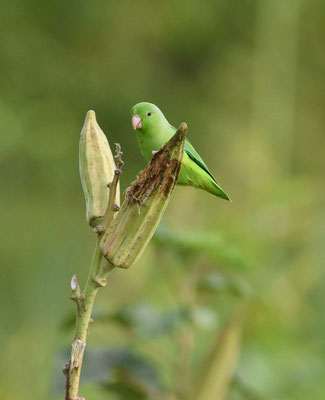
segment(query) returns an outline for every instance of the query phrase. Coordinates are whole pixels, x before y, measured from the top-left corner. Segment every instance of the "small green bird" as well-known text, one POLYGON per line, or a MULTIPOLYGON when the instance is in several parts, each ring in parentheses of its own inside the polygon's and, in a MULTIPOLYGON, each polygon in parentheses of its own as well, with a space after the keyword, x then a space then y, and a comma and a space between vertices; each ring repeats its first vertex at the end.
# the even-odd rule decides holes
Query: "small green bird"
MULTIPOLYGON (((132 116, 132 127, 136 130, 137 138, 140 148, 142 154, 147 161, 150 161, 154 153, 160 149, 175 133, 177 129, 169 123, 159 108, 153 104, 146 102, 142 102, 133 106, 131 110, 132 116)), ((187 185, 202 189, 214 195, 227 200, 230 200, 227 194, 224 192, 210 172, 202 159, 188 140, 185 143, 183 159, 178 179, 178 184, 183 185, 187 185)))

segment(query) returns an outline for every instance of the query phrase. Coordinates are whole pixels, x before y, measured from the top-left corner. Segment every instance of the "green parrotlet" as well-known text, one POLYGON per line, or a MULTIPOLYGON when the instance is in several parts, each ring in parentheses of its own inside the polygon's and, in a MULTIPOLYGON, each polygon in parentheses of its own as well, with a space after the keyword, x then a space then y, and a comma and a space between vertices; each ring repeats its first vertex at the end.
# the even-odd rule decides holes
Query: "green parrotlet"
MULTIPOLYGON (((142 154, 147 161, 150 161, 154 153, 160 149, 175 133, 177 129, 169 123, 159 108, 153 104, 146 102, 142 102, 133 106, 131 110, 132 116, 132 125, 135 130, 140 149, 142 154)), ((185 141, 184 153, 180 171, 177 183, 181 185, 187 185, 202 189, 214 195, 227 200, 230 200, 228 196, 222 189, 210 172, 203 160, 188 140, 185 141)))

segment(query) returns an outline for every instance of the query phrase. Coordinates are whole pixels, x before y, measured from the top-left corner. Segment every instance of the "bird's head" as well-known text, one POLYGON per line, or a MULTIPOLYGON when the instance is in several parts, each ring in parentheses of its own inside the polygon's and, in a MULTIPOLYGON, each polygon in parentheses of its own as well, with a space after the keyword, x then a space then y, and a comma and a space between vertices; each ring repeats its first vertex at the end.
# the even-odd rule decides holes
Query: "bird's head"
POLYGON ((160 126, 163 126, 168 123, 165 117, 158 107, 151 103, 146 102, 142 102, 133 106, 131 110, 132 118, 132 125, 134 129, 139 131, 143 133, 150 131, 160 126))

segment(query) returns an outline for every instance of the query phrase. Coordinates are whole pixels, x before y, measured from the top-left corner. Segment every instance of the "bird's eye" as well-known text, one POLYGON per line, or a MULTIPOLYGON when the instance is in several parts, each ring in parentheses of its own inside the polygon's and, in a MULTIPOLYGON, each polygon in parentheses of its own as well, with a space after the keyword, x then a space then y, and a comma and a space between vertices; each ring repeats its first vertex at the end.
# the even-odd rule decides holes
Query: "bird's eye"
POLYGON ((153 114, 151 112, 147 112, 147 116, 151 116, 153 114))

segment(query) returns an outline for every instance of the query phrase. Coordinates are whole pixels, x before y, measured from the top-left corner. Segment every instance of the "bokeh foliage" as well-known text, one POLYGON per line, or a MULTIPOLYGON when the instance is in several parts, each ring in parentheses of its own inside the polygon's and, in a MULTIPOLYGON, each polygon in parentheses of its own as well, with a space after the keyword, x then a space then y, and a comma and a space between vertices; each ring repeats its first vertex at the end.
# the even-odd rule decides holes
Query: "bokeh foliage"
MULTIPOLYGON (((233 200, 231 204, 190 188, 176 188, 160 230, 139 263, 129 271, 113 271, 109 287, 100 294, 88 344, 89 366, 100 348, 132 366, 138 360, 153 382, 172 386, 170 360, 177 359, 172 332, 195 331, 196 337, 190 370, 195 371, 216 334, 243 300, 248 305, 241 357, 231 395, 232 399, 323 399, 325 395, 324 296, 324 216, 324 124, 325 8, 322 0, 207 0, 151 2, 147 1, 30 1, 14 0, 0 3, 1 51, 0 64, 1 88, 0 92, 1 260, 0 300, 1 318, 0 394, 2 398, 62 398, 60 387, 65 384, 59 369, 71 341, 73 306, 69 300, 69 279, 76 272, 80 281, 86 279, 94 238, 85 221, 85 211, 78 169, 78 141, 86 110, 93 109, 110 142, 121 142, 127 163, 122 179, 123 190, 145 164, 139 153, 131 126, 129 110, 138 101, 147 100, 159 105, 172 123, 188 122, 190 139, 233 200), (182 291, 192 274, 199 280, 195 300, 182 291)), ((131 399, 135 388, 117 385, 131 371, 120 369, 114 382, 98 373, 86 382, 81 392, 91 398, 112 398, 112 392, 131 399)))

